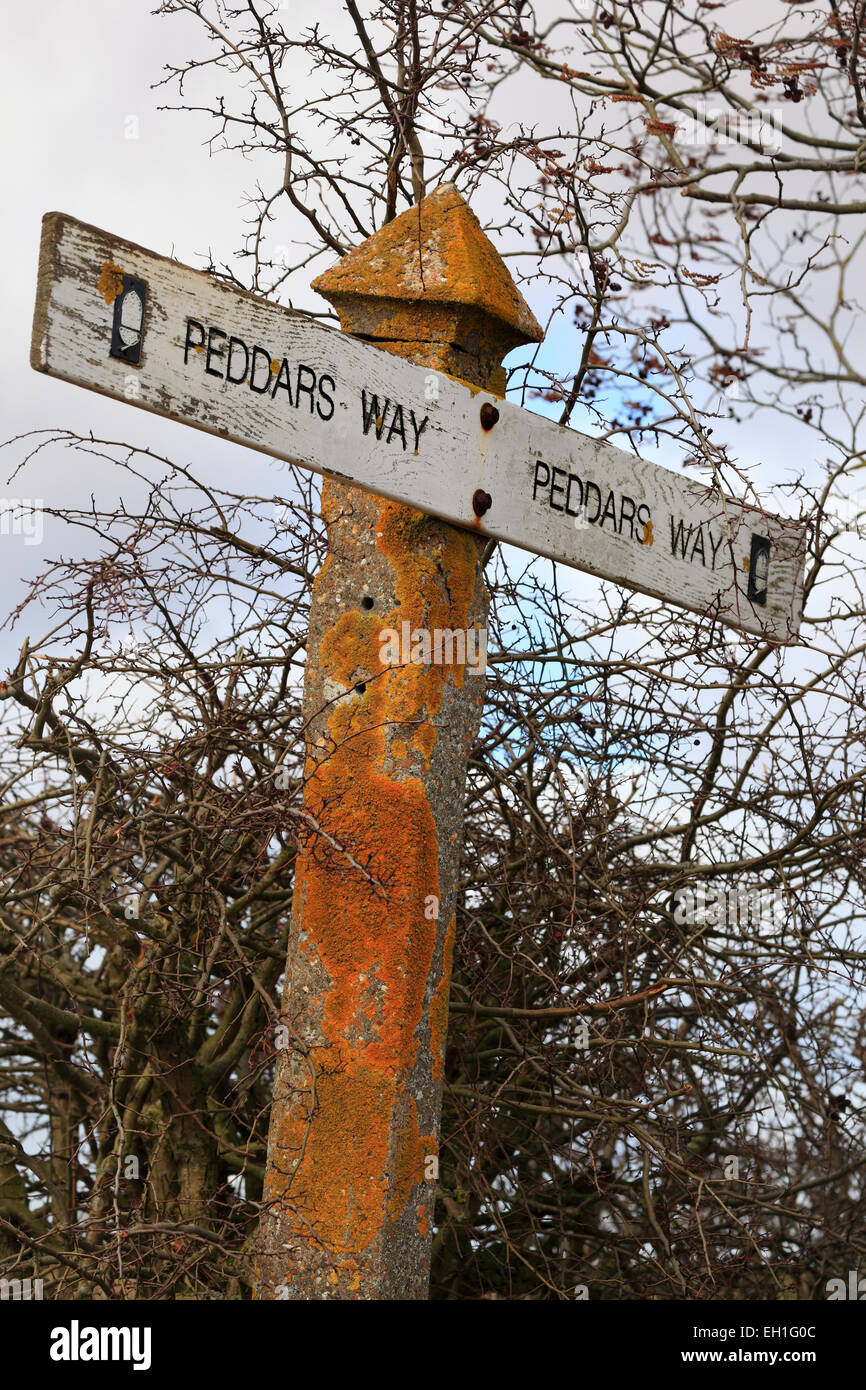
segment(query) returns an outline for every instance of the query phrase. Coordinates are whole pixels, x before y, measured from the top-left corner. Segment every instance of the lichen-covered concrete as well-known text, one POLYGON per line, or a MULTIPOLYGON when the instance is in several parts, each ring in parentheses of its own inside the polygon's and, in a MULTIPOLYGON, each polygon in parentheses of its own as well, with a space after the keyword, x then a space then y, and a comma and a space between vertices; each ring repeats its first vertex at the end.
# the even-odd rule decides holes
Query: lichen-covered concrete
MULTIPOLYGON (((278 1058, 258 1259, 258 1294, 265 1298, 421 1299, 427 1296, 440 1109, 466 764, 481 716, 485 679, 453 664, 382 666, 383 629, 480 629, 486 627, 487 595, 479 564, 482 540, 413 509, 328 481, 321 494, 330 552, 314 584, 305 690, 308 747, 304 812, 321 833, 310 833, 299 854, 283 1013, 291 1044, 278 1058)), ((504 352, 541 332, 494 249, 456 190, 447 185, 384 228, 315 283, 339 310, 343 327, 413 361, 493 389, 504 352)))

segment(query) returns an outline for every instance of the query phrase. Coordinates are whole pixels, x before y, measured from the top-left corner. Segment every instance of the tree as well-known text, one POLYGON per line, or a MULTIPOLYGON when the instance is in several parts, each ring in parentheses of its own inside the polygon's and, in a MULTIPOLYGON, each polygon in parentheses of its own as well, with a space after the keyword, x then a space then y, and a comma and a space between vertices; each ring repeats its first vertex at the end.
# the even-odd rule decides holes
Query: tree
MULTIPOLYGON (((434 1297, 551 1298, 818 1298, 862 1256, 860 1077, 863 1064, 863 604, 859 581, 862 375, 852 353, 866 138, 860 5, 832 5, 828 15, 791 4, 752 35, 725 35, 706 6, 692 18, 667 5, 403 0, 344 8, 301 33, 284 7, 167 0, 158 13, 185 28, 201 55, 166 71, 183 107, 211 113, 216 147, 243 152, 261 175, 241 255, 213 272, 289 304, 314 272, 446 178, 473 198, 548 328, 548 348, 510 370, 513 398, 740 495, 766 497, 753 442, 780 432, 795 463, 773 501, 811 523, 802 645, 781 651, 607 585, 572 583, 543 562, 490 550, 491 628, 486 717, 470 768, 434 1257, 434 1297)), ((92 536, 93 558, 50 565, 15 619, 30 636, 5 684, 4 875, 0 904, 0 1041, 6 1121, 0 1129, 0 1274, 39 1273, 53 1289, 87 1296, 246 1297, 254 1247, 294 855, 303 837, 320 833, 300 815, 303 735, 299 696, 309 583, 323 552, 313 487, 293 470, 279 502, 217 491, 168 460, 114 443, 46 434, 18 446, 22 464, 35 448, 96 450, 148 481, 147 502, 134 513, 69 512, 68 525, 92 536)))

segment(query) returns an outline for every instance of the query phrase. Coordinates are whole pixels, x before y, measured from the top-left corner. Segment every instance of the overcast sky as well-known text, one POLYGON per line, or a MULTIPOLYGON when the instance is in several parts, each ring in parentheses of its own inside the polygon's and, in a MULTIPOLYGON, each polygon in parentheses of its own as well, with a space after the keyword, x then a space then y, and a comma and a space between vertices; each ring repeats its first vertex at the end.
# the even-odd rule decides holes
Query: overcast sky
MULTIPOLYGON (((203 47, 197 24, 185 17, 158 18, 142 0, 46 0, 7 9, 0 58, 6 187, 2 205, 3 318, 0 440, 25 431, 56 426, 147 446, 184 464, 194 463, 202 477, 240 489, 241 478, 263 496, 280 486, 274 464, 265 457, 34 372, 28 363, 41 219, 46 210, 60 210, 189 264, 202 265, 212 253, 216 261, 231 261, 242 240, 242 194, 252 187, 256 169, 233 155, 210 156, 205 143, 212 127, 206 117, 159 110, 175 93, 151 88, 170 60, 178 63, 203 47)), ((118 471, 73 451, 56 450, 33 462, 11 482, 7 481, 24 452, 17 446, 0 451, 0 488, 5 498, 44 498, 49 506, 84 505, 92 490, 103 504, 116 495, 118 471)), ((46 517, 44 544, 27 546, 24 536, 0 536, 0 570, 5 614, 23 594, 22 580, 61 549, 67 553, 74 533, 46 517)), ((763 457, 768 476, 783 477, 798 462, 785 453, 784 431, 767 423, 741 430, 736 455, 763 457)), ((290 12, 293 26, 324 8, 296 0, 290 12)), ((0 666, 21 642, 0 633, 0 666)), ((533 308, 543 318, 544 305, 534 301, 533 308)))
MULTIPOLYGON (((211 250, 217 259, 229 260, 241 239, 239 177, 235 157, 210 158, 203 142, 209 132, 206 118, 157 110, 172 97, 150 89, 168 59, 181 60, 189 49, 190 24, 184 19, 158 19, 141 0, 49 0, 7 9, 0 55, 0 100, 3 106, 5 194, 0 205, 3 288, 1 439, 26 431, 57 426, 148 446, 181 462, 202 462, 215 482, 249 475, 252 467, 264 485, 274 466, 260 456, 33 371, 28 361, 42 215, 59 210, 188 263, 202 265, 211 250)), ((85 505, 92 490, 103 502, 117 494, 118 472, 77 452, 57 450, 32 464, 11 483, 7 479, 24 451, 8 447, 0 453, 0 489, 4 498, 43 498, 49 506, 85 505)), ((23 536, 0 536, 0 575, 4 615, 23 592, 21 581, 61 548, 67 553, 73 534, 59 522, 46 517, 44 545, 27 545, 23 536)), ((9 660, 9 637, 0 634, 0 664, 9 660)))

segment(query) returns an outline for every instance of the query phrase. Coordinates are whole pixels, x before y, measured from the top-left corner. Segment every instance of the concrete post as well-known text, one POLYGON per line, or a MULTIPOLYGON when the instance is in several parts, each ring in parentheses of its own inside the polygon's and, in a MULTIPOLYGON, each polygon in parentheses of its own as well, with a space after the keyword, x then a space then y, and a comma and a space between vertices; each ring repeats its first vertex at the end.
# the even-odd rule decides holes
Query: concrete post
MULTIPOLYGON (((257 1272, 259 1298, 423 1299, 427 1297, 450 974, 467 758, 481 719, 485 674, 460 661, 459 639, 436 639, 436 632, 461 633, 470 645, 486 630, 487 595, 479 564, 481 539, 409 508, 328 480, 321 494, 330 550, 313 588, 304 700, 307 725, 307 778, 303 809, 311 830, 299 853, 282 1015, 284 1047, 278 1051, 257 1272)), ((502 356, 519 343, 540 340, 542 332, 474 215, 453 186, 445 185, 375 234, 317 280, 314 287, 337 307, 343 329, 430 369, 427 410, 435 410, 436 372, 447 373, 488 389, 503 390, 502 356)))

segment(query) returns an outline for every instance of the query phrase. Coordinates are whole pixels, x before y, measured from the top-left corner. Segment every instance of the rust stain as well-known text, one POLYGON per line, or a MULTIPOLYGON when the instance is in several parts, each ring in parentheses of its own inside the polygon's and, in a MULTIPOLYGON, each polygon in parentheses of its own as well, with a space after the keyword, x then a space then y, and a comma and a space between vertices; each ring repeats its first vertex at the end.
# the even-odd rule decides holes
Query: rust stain
POLYGON ((651 547, 654 543, 653 524, 651 520, 643 524, 642 544, 646 545, 651 547))
POLYGON ((124 272, 122 268, 110 261, 104 261, 102 267, 101 275, 97 287, 107 305, 111 305, 122 292, 122 281, 124 272))

